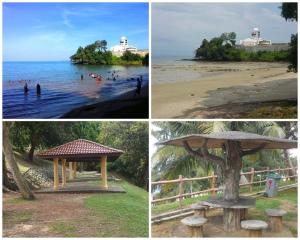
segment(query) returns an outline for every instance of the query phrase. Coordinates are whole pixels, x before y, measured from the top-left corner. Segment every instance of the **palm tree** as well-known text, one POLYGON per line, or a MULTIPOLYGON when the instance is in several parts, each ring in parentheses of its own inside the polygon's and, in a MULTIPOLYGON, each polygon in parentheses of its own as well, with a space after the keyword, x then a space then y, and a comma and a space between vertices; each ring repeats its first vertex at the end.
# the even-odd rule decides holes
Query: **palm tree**
MULTIPOLYGON (((206 134, 214 132, 230 131, 242 131, 283 138, 285 137, 285 129, 278 123, 269 121, 255 122, 226 122, 217 121, 213 122, 155 122, 156 130, 152 131, 152 135, 159 141, 167 140, 172 138, 189 134, 206 134)), ((188 176, 193 173, 192 169, 199 174, 207 175, 215 169, 218 174, 219 169, 210 162, 208 162, 204 159, 199 160, 198 158, 192 156, 182 148, 179 148, 171 146, 159 146, 152 158, 153 166, 152 173, 152 179, 173 178, 181 174, 188 176)), ((246 163, 244 167, 248 165, 258 164, 266 166, 272 164, 276 166, 280 165, 283 157, 283 150, 263 150, 254 154, 246 156, 242 159, 246 163), (280 161, 273 161, 273 159, 277 159, 280 161)), ((221 150, 211 150, 216 154, 222 155, 223 154, 221 150)), ((286 165, 291 167, 291 164, 286 165)))

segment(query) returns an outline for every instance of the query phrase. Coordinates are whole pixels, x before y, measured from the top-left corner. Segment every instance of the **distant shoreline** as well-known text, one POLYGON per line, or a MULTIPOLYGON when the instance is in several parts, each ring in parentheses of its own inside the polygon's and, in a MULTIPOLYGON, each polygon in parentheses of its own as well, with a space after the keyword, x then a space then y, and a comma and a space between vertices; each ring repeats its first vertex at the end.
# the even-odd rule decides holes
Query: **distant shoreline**
POLYGON ((221 62, 226 63, 237 63, 241 62, 245 63, 249 62, 250 63, 260 62, 265 63, 263 62, 268 63, 288 63, 288 61, 266 61, 254 60, 250 61, 252 60, 242 61, 244 60, 237 61, 227 60, 229 61, 219 60, 221 61, 213 60, 202 59, 192 58, 186 58, 182 59, 178 59, 174 61, 187 61, 204 62, 210 62, 223 63, 221 62))

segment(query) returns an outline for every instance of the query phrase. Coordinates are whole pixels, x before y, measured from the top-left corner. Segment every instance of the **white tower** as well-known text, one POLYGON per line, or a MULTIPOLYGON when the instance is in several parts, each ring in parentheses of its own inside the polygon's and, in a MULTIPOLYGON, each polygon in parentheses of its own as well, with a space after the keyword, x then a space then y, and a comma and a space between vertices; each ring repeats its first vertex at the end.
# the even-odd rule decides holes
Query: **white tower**
POLYGON ((254 39, 259 40, 260 38, 260 32, 259 28, 255 27, 256 28, 253 28, 252 34, 251 34, 254 39))
POLYGON ((123 36, 122 38, 121 36, 120 42, 120 46, 123 46, 121 47, 126 48, 128 46, 128 42, 127 38, 123 36))

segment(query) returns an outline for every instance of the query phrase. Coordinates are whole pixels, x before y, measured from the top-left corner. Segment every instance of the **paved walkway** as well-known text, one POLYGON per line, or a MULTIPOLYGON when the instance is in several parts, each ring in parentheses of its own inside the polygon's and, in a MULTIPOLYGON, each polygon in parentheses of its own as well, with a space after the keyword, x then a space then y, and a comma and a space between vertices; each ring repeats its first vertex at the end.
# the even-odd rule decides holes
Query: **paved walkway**
POLYGON ((99 184, 100 183, 89 181, 91 182, 71 182, 67 183, 64 187, 59 186, 59 190, 54 190, 53 187, 45 188, 40 189, 35 191, 35 193, 125 193, 124 189, 122 187, 118 186, 110 186, 106 189, 97 184, 99 184))

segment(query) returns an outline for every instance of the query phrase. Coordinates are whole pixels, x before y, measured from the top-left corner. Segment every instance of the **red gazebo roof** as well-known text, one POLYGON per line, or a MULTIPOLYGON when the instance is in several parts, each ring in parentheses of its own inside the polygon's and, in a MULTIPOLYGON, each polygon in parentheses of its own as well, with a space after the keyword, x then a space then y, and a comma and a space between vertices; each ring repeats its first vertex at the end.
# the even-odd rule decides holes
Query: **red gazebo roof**
POLYGON ((123 153, 123 151, 118 149, 102 145, 98 143, 83 139, 78 139, 53 148, 47 150, 36 155, 39 157, 47 159, 59 158, 63 158, 70 161, 99 161, 101 156, 107 155, 109 157, 117 157, 123 153))

